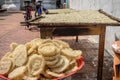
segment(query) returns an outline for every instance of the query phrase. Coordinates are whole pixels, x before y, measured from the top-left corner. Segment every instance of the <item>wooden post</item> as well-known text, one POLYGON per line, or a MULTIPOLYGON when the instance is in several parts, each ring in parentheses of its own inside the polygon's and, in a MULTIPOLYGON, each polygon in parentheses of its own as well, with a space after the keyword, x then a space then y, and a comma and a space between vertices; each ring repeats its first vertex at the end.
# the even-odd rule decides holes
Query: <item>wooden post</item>
POLYGON ((98 61, 98 67, 97 76, 97 80, 102 80, 102 74, 103 66, 104 54, 104 50, 105 38, 106 26, 100 26, 101 28, 101 32, 99 36, 99 48, 98 61))
POLYGON ((45 28, 40 28, 40 35, 41 39, 46 39, 46 32, 45 28))
POLYGON ((76 42, 78 42, 78 38, 79 38, 77 34, 76 36, 76 42))
POLYGON ((42 39, 51 38, 52 39, 53 35, 52 37, 52 33, 54 29, 52 28, 40 28, 40 35, 42 39))

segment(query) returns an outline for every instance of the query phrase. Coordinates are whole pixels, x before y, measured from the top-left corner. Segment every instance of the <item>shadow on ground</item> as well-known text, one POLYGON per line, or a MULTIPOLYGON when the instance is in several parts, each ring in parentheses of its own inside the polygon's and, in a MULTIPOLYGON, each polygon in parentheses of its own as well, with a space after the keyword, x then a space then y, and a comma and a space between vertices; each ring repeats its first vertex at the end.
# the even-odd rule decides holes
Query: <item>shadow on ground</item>
POLYGON ((32 26, 31 28, 30 26, 30 31, 35 32, 39 31, 37 32, 41 31, 39 30, 41 29, 36 26, 32 26))

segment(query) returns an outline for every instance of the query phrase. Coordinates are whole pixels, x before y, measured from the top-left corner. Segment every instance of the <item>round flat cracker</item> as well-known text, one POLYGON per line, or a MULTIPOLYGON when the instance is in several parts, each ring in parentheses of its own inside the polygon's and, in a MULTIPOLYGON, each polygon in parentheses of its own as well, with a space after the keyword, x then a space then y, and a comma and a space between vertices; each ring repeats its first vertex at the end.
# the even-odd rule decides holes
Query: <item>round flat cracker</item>
POLYGON ((68 73, 69 73, 78 69, 77 65, 78 67, 78 65, 76 60, 72 60, 70 63, 69 67, 63 72, 68 73))
POLYGON ((32 54, 33 53, 37 53, 37 50, 38 46, 37 45, 33 45, 28 51, 28 55, 32 54))
POLYGON ((79 68, 77 66, 73 66, 66 71, 64 72, 67 74, 71 73, 72 72, 77 70, 79 68))
POLYGON ((52 79, 54 77, 46 73, 46 71, 47 67, 42 73, 43 76, 49 79, 52 79))
POLYGON ((8 77, 9 79, 13 79, 23 75, 24 73, 27 69, 27 67, 26 66, 22 66, 20 67, 19 67, 15 69, 10 73, 9 73, 8 77))
POLYGON ((60 55, 60 59, 59 62, 58 62, 54 65, 49 66, 52 70, 52 68, 56 68, 59 67, 63 65, 63 60, 64 62, 63 57, 62 59, 60 55))
POLYGON ((42 72, 44 69, 45 65, 45 61, 43 57, 44 56, 34 54, 34 55, 31 56, 28 63, 28 71, 29 71, 31 75, 35 76, 41 73, 42 73, 42 72))
POLYGON ((27 52, 32 46, 31 42, 27 42, 25 45, 27 52))
POLYGON ((2 60, 5 58, 13 58, 13 56, 11 52, 7 52, 1 59, 2 60))
POLYGON ((18 45, 14 51, 13 50, 14 62, 16 66, 21 66, 25 64, 27 60, 27 51, 25 46, 23 45, 18 45))
POLYGON ((11 52, 13 52, 18 45, 18 43, 12 43, 11 42, 10 47, 11 52))
POLYGON ((52 61, 56 59, 56 58, 60 56, 59 52, 57 55, 53 56, 49 56, 45 57, 44 55, 44 59, 47 61, 52 61))
POLYGON ((56 57, 56 59, 52 61, 46 61, 46 65, 51 66, 52 65, 56 65, 56 62, 57 64, 60 60, 60 57, 56 57))
POLYGON ((59 45, 59 48, 63 49, 64 48, 70 48, 69 44, 63 41, 59 40, 53 40, 53 42, 56 46, 59 45))
POLYGON ((39 45, 38 52, 39 54, 43 54, 42 55, 47 57, 48 56, 54 56, 58 54, 58 52, 59 52, 57 47, 53 45, 49 44, 44 44, 40 46, 39 45))
POLYGON ((37 39, 34 39, 30 42, 32 46, 35 45, 39 46, 43 41, 43 40, 39 38, 35 38, 37 39))
POLYGON ((56 68, 52 68, 51 71, 58 73, 60 73, 64 71, 68 68, 69 64, 69 60, 64 56, 60 56, 63 58, 63 65, 60 66, 56 68))
POLYGON ((4 75, 9 73, 11 71, 13 63, 11 59, 9 58, 4 58, 4 59, 0 61, 0 74, 4 74, 4 75))
POLYGON ((33 76, 28 73, 28 74, 25 73, 22 79, 23 80, 39 80, 40 76, 41 75, 33 76))
POLYGON ((66 75, 62 73, 60 74, 53 72, 52 72, 49 70, 47 70, 46 73, 54 77, 61 77, 66 75))
POLYGON ((27 69, 23 76, 21 80, 39 80, 40 76, 41 75, 38 75, 34 76, 29 73, 27 69))
POLYGON ((66 56, 69 57, 77 59, 79 59, 80 55, 81 57, 82 51, 78 50, 73 50, 70 48, 66 48, 61 50, 61 54, 66 56))
POLYGON ((52 43, 52 40, 50 39, 43 39, 41 44, 45 44, 52 43))
POLYGON ((38 77, 30 77, 28 76, 27 78, 27 76, 22 79, 24 80, 38 80, 38 77))

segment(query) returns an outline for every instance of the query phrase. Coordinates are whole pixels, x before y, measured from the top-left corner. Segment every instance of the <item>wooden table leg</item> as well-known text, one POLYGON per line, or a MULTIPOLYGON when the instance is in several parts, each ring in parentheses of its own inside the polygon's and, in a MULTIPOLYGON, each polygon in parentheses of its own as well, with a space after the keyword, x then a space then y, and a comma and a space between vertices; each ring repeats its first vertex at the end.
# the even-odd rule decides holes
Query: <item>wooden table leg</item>
POLYGON ((52 34, 53 28, 40 28, 40 37, 43 39, 47 39, 48 38, 52 39, 53 38, 52 34))
POLYGON ((76 35, 76 42, 78 42, 78 35, 76 35))
POLYGON ((40 28, 40 35, 41 39, 46 39, 46 29, 44 28, 40 28))
POLYGON ((105 40, 106 26, 101 26, 101 32, 99 36, 99 47, 98 60, 98 67, 97 76, 97 80, 102 80, 102 75, 103 67, 104 53, 104 48, 105 40))

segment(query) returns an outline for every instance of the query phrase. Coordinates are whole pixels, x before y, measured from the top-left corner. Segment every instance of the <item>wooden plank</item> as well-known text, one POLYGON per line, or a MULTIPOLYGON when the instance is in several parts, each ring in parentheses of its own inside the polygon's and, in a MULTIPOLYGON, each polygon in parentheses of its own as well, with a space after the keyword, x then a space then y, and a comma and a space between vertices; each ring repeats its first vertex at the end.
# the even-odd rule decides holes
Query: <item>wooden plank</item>
POLYGON ((104 54, 104 49, 105 37, 106 27, 104 26, 105 27, 101 26, 100 25, 101 29, 101 32, 99 36, 99 48, 98 61, 98 67, 97 76, 97 80, 102 80, 102 74, 103 70, 102 72, 103 68, 103 64, 104 54))
POLYGON ((41 38, 49 37, 56 36, 76 36, 76 41, 77 42, 78 41, 78 37, 77 36, 80 35, 96 35, 100 34, 100 29, 102 28, 98 27, 85 27, 87 28, 82 27, 80 28, 54 28, 56 29, 48 28, 41 28, 40 32, 41 34, 41 38))
POLYGON ((98 27, 96 27, 92 26, 94 27, 90 26, 92 27, 87 27, 73 28, 66 28, 68 27, 64 28, 56 28, 52 33, 53 36, 70 36, 83 35, 96 35, 100 34, 100 29, 102 28, 98 27))
POLYGON ((111 15, 100 9, 99 12, 102 13, 110 18, 119 22, 120 22, 120 19, 111 15))
POLYGON ((81 28, 79 29, 81 29, 78 34, 79 35, 99 35, 101 31, 101 27, 97 26, 90 26, 92 27, 87 27, 83 28, 85 27, 81 28))
POLYGON ((36 22, 29 22, 30 25, 39 25, 39 27, 68 27, 66 26, 73 27, 77 27, 82 26, 91 25, 92 26, 97 25, 110 26, 120 26, 120 23, 79 23, 81 22, 77 23, 50 23, 36 22))
POLYGON ((22 26, 31 25, 30 22, 36 21, 36 23, 38 19, 42 18, 42 16, 39 16, 33 19, 27 20, 23 22, 20 22, 22 26))
POLYGON ((43 16, 39 16, 35 18, 27 21, 28 22, 32 22, 37 20, 41 18, 45 18, 43 16))

